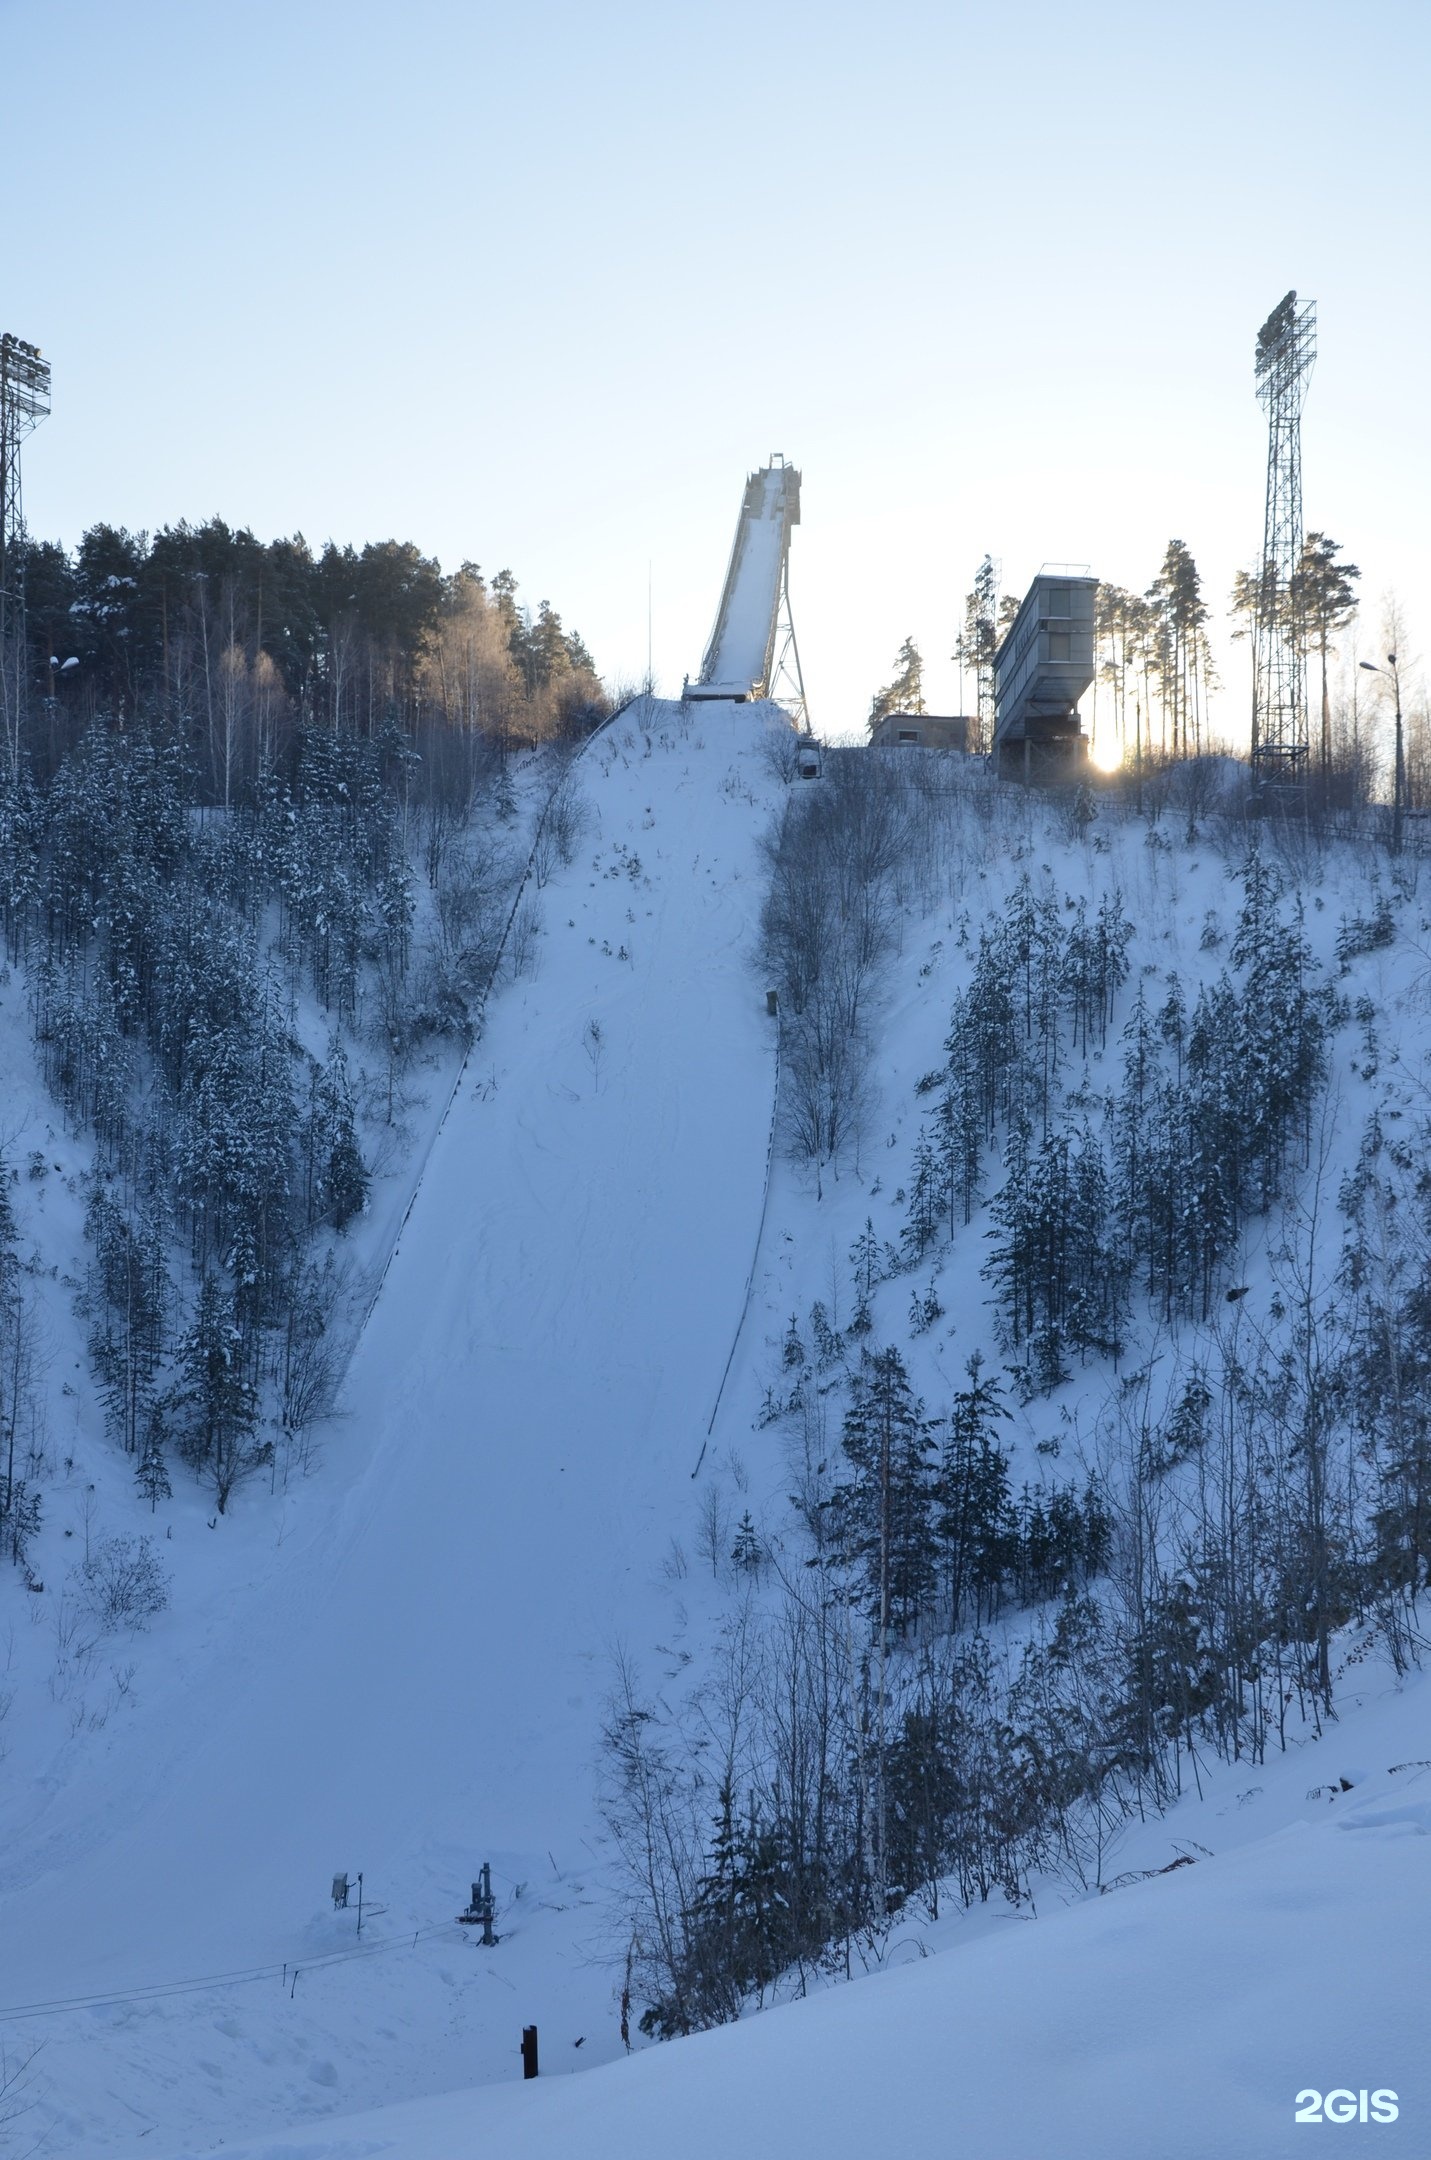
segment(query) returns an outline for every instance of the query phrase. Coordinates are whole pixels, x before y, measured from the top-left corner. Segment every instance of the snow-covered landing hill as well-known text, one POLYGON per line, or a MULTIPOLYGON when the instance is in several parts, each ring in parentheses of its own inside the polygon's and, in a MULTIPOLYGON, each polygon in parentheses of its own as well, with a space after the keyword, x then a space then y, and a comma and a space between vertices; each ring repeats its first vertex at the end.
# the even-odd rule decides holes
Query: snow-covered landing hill
POLYGON ((467 2092, 262 2138, 185 2146, 178 2160, 222 2150, 229 2160, 450 2160, 462 2153, 523 2160, 726 2160, 731 2153, 795 2160, 870 2160, 871 2154, 950 2154, 969 2160, 1288 2160, 1329 2142, 1338 2154, 1411 2160, 1431 2153, 1431 2054, 1425 1921, 1431 1906, 1431 1761, 1407 1762, 1408 1751, 1431 1752, 1431 1709, 1424 1680, 1398 1691, 1373 1663, 1335 1733, 1254 1773, 1222 1766, 1205 1792, 1128 1842, 1129 1863, 1161 1867, 1186 1854, 1192 1866, 1033 1917, 1009 1914, 991 1931, 924 1962, 896 1933, 891 1962, 911 1965, 595 2070, 591 2075, 467 2092), (1363 2092, 1395 2094, 1395 2121, 1336 2121, 1363 2092), (1337 2094, 1315 2133, 1293 2114, 1337 2094))
MULTIPOLYGON (((578 769, 593 818, 573 866, 546 885, 537 974, 501 994, 431 1162, 317 1476, 276 1518, 221 1626, 168 1614, 148 1639, 138 1708, 112 1720, 96 1772, 0 1820, 1 2009, 88 1994, 96 2000, 0 2030, 12 2063, 28 2036, 45 2040, 18 2143, 54 2155, 240 2152, 251 2160, 492 2155, 847 2154, 926 2148, 993 2160, 1300 2152, 1291 2103, 1302 2088, 1398 2091, 1397 2123, 1341 2126, 1336 2149, 1426 2154, 1427 1700, 1342 1648, 1341 1725, 1255 1770, 1214 1769, 1205 1799, 1127 1832, 1104 1876, 1197 1863, 1108 1895, 897 1923, 887 1958, 917 1966, 618 2064, 613 1941, 595 1796, 597 1734, 615 1646, 629 1644, 647 1688, 674 1702, 730 1594, 730 1569, 696 1560, 708 1495, 722 1523, 748 1504, 773 1540, 789 1534, 787 1437, 759 1421, 789 1319, 819 1297, 849 1311, 848 1249, 867 1218, 896 1239, 922 1100, 976 936, 1026 873, 1059 897, 1121 891, 1136 927, 1132 976, 1158 997, 1213 973, 1237 902, 1234 851, 1111 820, 1092 842, 1022 790, 978 791, 909 907, 880 1008, 873 1109, 861 1157, 824 1185, 778 1162, 751 1304, 700 1480, 691 1483, 752 1263, 771 1106, 774 1036, 748 959, 761 895, 756 841, 783 797, 762 756, 759 712, 653 710, 594 742, 578 769), (484 1858, 499 1890, 501 1948, 484 1954, 452 1920, 484 1858), (333 1871, 365 1872, 364 1930, 326 1899, 333 1871), (543 2078, 521 2087, 517 2043, 524 2023, 541 2026, 543 2078)), ((1360 959, 1345 989, 1376 1007, 1384 1060, 1343 1030, 1329 1090, 1327 1193, 1351 1164, 1368 1111, 1413 1118, 1425 1059, 1421 905, 1406 896, 1396 945, 1360 959)), ((996 1357, 981 1217, 934 1261, 946 1320, 914 1345, 914 1384, 938 1408, 974 1348, 996 1357)), ((1080 1464, 1109 1376, 1096 1360, 1018 1418, 1017 1474, 1039 1474, 1043 1437, 1061 1437, 1060 1475, 1080 1464)), ((1309 932, 1329 970, 1341 916, 1371 908, 1381 865, 1332 852, 1309 932)), ((1238 1258, 1249 1326, 1270 1314, 1269 1220, 1256 1221, 1238 1258)), ((876 1340, 899 1334, 911 1284, 897 1275, 875 1292, 876 1340)), ((1125 1005, 1089 1077, 1112 1086, 1125 1005)))
POLYGON ((578 768, 590 816, 574 865, 545 885, 535 973, 500 999, 429 1164, 395 1262, 352 1367, 322 1473, 287 1517, 204 1654, 124 1723, 94 1780, 76 1780, 6 1853, 2 2009, 100 1996, 104 2002, 16 2027, 46 2040, 37 2080, 47 2155, 93 2153, 128 2135, 219 2137, 255 2122, 505 2075, 523 2022, 539 2019, 572 2065, 616 2050, 608 1944, 584 1886, 601 1704, 619 1637, 651 1638, 661 1551, 682 1512, 740 1309, 760 1215, 774 1071, 773 1032, 748 964, 761 887, 755 849, 781 791, 760 749, 773 717, 758 707, 682 715, 651 705, 593 742, 578 768), (501 1959, 481 1959, 454 1919, 482 1862, 491 1861, 501 1908, 501 1959), (323 1966, 358 1947, 355 1910, 334 1912, 327 1891, 336 1870, 365 1873, 364 1959, 323 1966), (169 1996, 134 1993, 267 1967, 263 1981, 169 1996))

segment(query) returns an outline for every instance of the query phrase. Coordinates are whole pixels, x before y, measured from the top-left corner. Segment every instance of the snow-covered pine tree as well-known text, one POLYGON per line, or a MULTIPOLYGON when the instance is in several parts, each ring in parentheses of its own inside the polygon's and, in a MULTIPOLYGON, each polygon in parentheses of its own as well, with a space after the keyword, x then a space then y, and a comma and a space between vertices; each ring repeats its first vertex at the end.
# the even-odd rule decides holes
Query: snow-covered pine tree
POLYGON ((750 1512, 746 1508, 737 1527, 731 1553, 732 1564, 746 1573, 758 1573, 766 1560, 766 1552, 750 1512))
POLYGON ((153 1408, 156 1378, 165 1349, 165 1313, 171 1286, 160 1239, 152 1229, 132 1223, 109 1188, 97 1182, 92 1190, 86 1213, 86 1233, 95 1251, 87 1297, 92 1319, 89 1348, 103 1392, 109 1429, 128 1454, 137 1454, 153 1408))
POLYGON ((177 1427, 179 1452, 213 1488, 219 1513, 224 1514, 236 1485, 258 1464, 253 1438, 258 1412, 256 1387, 243 1362, 243 1335, 235 1317, 234 1300, 211 1271, 204 1276, 193 1321, 178 1345, 180 1380, 169 1404, 177 1427))
POLYGON ((978 1201, 983 1147, 989 1107, 995 1092, 992 1081, 981 1079, 981 1021, 968 999, 960 999, 955 1005, 950 1032, 946 1042, 947 1076, 934 1113, 935 1142, 949 1213, 949 1235, 954 1236, 957 1221, 968 1225, 978 1201))
POLYGON ((823 1373, 844 1360, 844 1348, 839 1336, 831 1323, 827 1309, 820 1299, 812 1304, 810 1316, 811 1335, 818 1370, 823 1373))
POLYGON ((41 882, 40 840, 43 827, 43 810, 33 779, 25 765, 16 770, 9 758, 0 759, 0 929, 3 933, 5 954, 11 964, 18 962, 25 947, 31 913, 39 894, 41 882))
POLYGON ((153 1513, 159 1501, 172 1497, 172 1488, 165 1460, 163 1445, 165 1428, 163 1414, 159 1404, 151 1404, 142 1447, 136 1464, 135 1481, 141 1496, 149 1501, 153 1513))
POLYGON ((1016 1347, 1027 1338, 1038 1338, 1047 1345, 1041 1358, 1047 1374, 1061 1367, 1055 1346, 1060 1341, 1082 1352, 1111 1352, 1116 1346, 1120 1295, 1107 1234, 1108 1188, 1101 1148, 1086 1123, 1079 1132, 1077 1148, 1067 1130, 1052 1129, 1034 1151, 1019 1127, 1010 1136, 1007 1180, 992 1204, 996 1243, 983 1272, 996 1288, 1008 1338, 1016 1347))
POLYGON ((998 1444, 998 1428, 1010 1415, 999 1380, 984 1374, 983 1360, 976 1352, 966 1366, 969 1385, 953 1397, 933 1491, 936 1563, 942 1603, 950 1628, 958 1629, 969 1616, 977 1627, 996 1614, 1003 1584, 1015 1562, 1018 1532, 1008 1487, 1008 1458, 998 1444))
POLYGON ((868 1308, 879 1284, 885 1277, 884 1248, 874 1229, 872 1218, 867 1216, 865 1225, 850 1248, 849 1259, 857 1299, 868 1308))
POLYGON ((935 1557, 930 1514, 933 1492, 931 1425, 912 1389, 899 1351, 891 1346, 865 1355, 854 1379, 842 1433, 844 1451, 856 1474, 853 1483, 840 1489, 834 1508, 843 1559, 864 1576, 863 1607, 885 1640, 913 1629, 929 1602, 935 1582, 935 1557))
POLYGON ((310 1222, 330 1218, 337 1230, 343 1230, 366 1205, 370 1183, 357 1135, 356 1116, 346 1058, 340 1037, 333 1037, 327 1063, 316 1076, 306 1138, 310 1222))
POLYGON ((925 1129, 916 1143, 909 1187, 907 1216, 901 1239, 906 1262, 916 1265, 939 1234, 944 1215, 947 1195, 941 1165, 929 1134, 925 1129))
POLYGON ((1128 951, 1134 929, 1123 909, 1121 893, 1115 890, 1100 900, 1095 929, 1096 979, 1101 1001, 1097 1014, 1100 1047, 1106 1043, 1108 1028, 1112 1020, 1117 993, 1126 980, 1129 972, 1128 951))

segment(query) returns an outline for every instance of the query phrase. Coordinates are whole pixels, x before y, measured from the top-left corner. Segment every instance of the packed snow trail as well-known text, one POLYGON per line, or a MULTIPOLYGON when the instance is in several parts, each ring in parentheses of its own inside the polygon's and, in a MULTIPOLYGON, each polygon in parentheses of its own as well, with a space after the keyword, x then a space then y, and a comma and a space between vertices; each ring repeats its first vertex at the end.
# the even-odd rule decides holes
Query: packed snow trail
MULTIPOLYGON (((774 1045, 748 955, 760 891, 755 849, 778 791, 759 751, 768 709, 655 707, 622 721, 578 767, 591 815, 574 864, 547 883, 534 973, 492 1001, 487 1032, 433 1154, 384 1289, 354 1358, 320 1480, 303 1495, 263 1576, 205 1659, 191 1659, 166 1721, 151 1712, 110 1747, 103 1795, 91 1785, 63 1796, 29 1866, 13 1858, 6 1918, 5 2004, 187 1977, 339 1946, 326 1892, 334 1871, 361 1869, 383 1934, 452 1919, 484 1858, 506 1891, 588 1859, 600 1707, 617 1641, 644 1638, 661 1557, 674 1531, 689 1535, 690 1479, 737 1317, 760 1209, 774 1045)), ((571 1923, 550 1955, 572 1962, 571 1923)))

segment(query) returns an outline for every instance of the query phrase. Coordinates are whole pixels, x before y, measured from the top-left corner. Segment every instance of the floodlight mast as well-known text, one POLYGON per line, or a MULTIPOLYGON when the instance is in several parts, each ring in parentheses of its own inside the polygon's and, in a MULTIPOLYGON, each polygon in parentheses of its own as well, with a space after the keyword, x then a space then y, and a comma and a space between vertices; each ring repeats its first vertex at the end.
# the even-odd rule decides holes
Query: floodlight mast
POLYGON ((50 412, 50 368, 37 347, 7 332, 0 335, 0 722, 3 726, 4 755, 13 779, 19 772, 22 715, 27 669, 24 590, 25 536, 22 505, 20 443, 50 412))
POLYGON ((1316 354, 1315 302, 1298 300, 1295 290, 1287 292, 1258 332, 1255 360, 1256 395, 1268 415, 1269 435, 1263 546, 1257 594, 1252 758, 1254 770, 1266 780, 1299 781, 1306 776, 1310 755, 1303 637, 1295 615, 1295 588, 1303 541, 1300 419, 1316 354))

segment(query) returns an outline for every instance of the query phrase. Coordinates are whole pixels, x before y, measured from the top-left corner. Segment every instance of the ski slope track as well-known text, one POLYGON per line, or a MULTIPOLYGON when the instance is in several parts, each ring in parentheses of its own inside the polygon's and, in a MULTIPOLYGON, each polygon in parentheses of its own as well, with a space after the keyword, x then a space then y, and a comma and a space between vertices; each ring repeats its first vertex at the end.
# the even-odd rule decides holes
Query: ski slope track
MULTIPOLYGON (((188 1670, 181 1716, 140 1719, 108 1752, 105 1791, 66 1791, 7 1841, 3 2008, 322 1957, 355 1946, 353 1912, 331 1912, 329 1877, 364 1869, 370 1943, 439 1928, 460 1980, 480 1966, 467 1932, 451 1925, 483 1860, 491 1860, 511 1934, 443 2084, 506 2073, 522 2020, 542 2014, 541 1991, 524 1987, 523 1930, 550 2003, 565 1971, 574 2003, 611 2028, 611 1980, 591 1931, 572 1872, 591 1863, 592 1782, 612 1651, 628 1627, 644 1628, 662 1552, 690 1509, 691 1479, 737 1322, 761 1213, 775 1045, 749 955, 761 889, 755 849, 780 793, 759 752, 773 709, 647 705, 595 742, 576 770, 590 813, 574 862, 546 884, 534 972, 495 998, 350 1370, 322 1469, 205 1665, 188 1670), (522 1886, 566 1886, 547 1906, 522 1886)), ((107 2011, 91 2027, 95 2045, 135 2052, 107 2011)), ((78 2114, 49 2151, 88 2149, 78 2114)), ((125 2127, 141 2133, 147 2111, 138 2091, 125 2100, 125 2127)), ((49 2067, 53 2081, 68 2043, 58 2035, 49 2067)))

